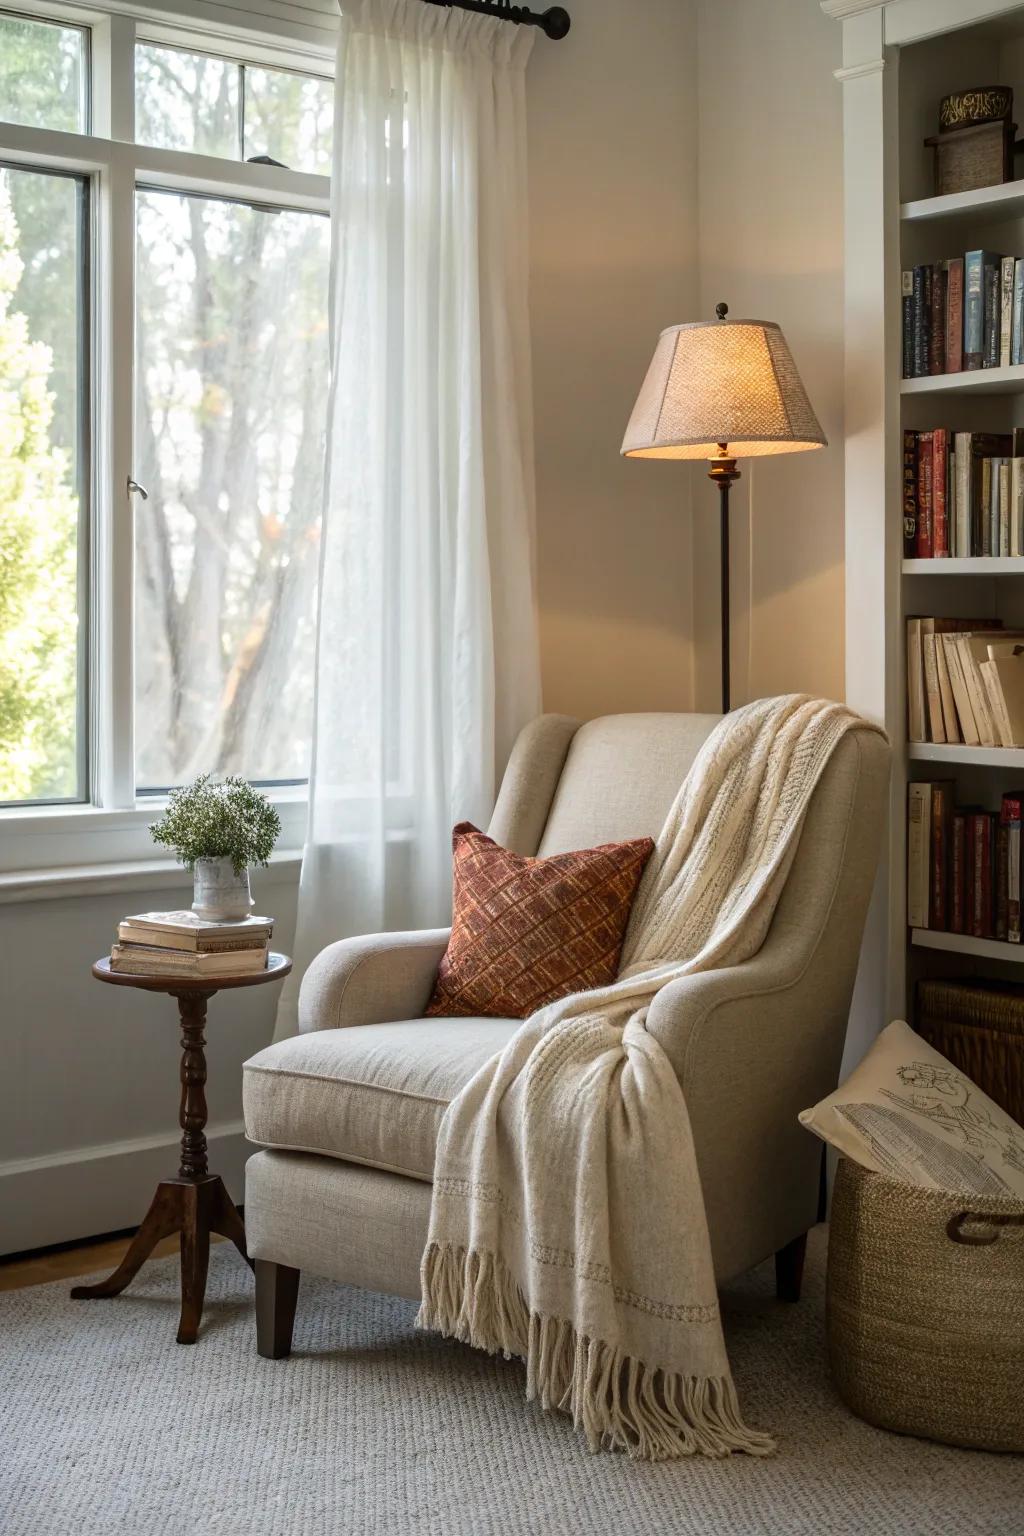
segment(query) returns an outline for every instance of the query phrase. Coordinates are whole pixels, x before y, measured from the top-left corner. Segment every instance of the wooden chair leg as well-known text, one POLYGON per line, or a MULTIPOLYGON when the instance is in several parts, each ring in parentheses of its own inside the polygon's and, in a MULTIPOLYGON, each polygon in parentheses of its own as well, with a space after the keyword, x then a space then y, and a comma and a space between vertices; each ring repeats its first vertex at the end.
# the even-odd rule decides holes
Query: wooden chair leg
POLYGON ((775 1253, 776 1288, 777 1296, 780 1301, 795 1303, 800 1300, 807 1241, 807 1234, 803 1233, 775 1253))
POLYGON ((284 1265, 257 1259, 255 1263, 255 1281, 257 1336, 257 1351, 260 1356, 270 1359, 281 1359, 290 1355, 300 1276, 300 1270, 284 1265))

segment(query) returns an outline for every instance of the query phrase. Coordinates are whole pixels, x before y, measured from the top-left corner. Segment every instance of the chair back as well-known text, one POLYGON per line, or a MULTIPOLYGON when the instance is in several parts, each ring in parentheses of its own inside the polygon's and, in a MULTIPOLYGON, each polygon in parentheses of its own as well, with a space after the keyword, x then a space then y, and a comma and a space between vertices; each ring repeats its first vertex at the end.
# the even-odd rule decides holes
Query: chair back
MULTIPOLYGON (((542 856, 658 833, 682 781, 720 716, 709 714, 639 713, 602 717, 583 724, 563 715, 544 715, 530 724, 520 735, 509 762, 489 832, 497 841, 522 853, 542 856)), ((858 730, 843 737, 812 795, 796 856, 772 923, 770 942, 785 938, 797 955, 828 954, 835 964, 837 998, 851 986, 887 808, 890 751, 882 736, 858 730)))

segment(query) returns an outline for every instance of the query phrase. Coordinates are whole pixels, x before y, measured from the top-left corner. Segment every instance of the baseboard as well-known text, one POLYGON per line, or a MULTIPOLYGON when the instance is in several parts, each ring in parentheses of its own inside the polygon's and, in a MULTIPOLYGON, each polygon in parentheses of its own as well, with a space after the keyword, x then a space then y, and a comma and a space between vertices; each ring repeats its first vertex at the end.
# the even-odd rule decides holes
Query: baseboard
MULTIPOLYGON (((172 1132, 0 1164, 0 1254, 18 1253, 135 1226, 143 1219, 159 1179, 174 1175, 177 1169, 180 1132, 172 1132)), ((246 1141, 241 1120, 206 1127, 211 1171, 221 1174, 233 1199, 240 1204, 244 1193, 244 1164, 255 1149, 246 1141)))

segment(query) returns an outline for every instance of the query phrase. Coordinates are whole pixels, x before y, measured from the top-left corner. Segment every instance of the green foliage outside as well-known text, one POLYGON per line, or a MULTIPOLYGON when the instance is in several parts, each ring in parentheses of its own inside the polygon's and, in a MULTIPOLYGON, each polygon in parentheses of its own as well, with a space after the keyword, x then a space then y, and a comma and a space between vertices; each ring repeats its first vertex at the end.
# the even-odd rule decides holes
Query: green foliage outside
POLYGON ((172 849, 183 864, 192 868, 197 860, 207 858, 231 858, 235 874, 241 874, 248 866, 263 866, 267 864, 281 829, 280 817, 266 797, 240 777, 228 776, 219 782, 211 782, 210 774, 202 774, 192 784, 172 791, 165 814, 150 828, 154 842, 172 849))
POLYGON ((72 490, 68 453, 53 444, 54 394, 50 387, 51 348, 31 336, 28 319, 16 304, 25 264, 19 252, 19 234, 7 179, 0 173, 0 800, 61 797, 75 794, 75 709, 77 641, 76 574, 77 498, 72 490))

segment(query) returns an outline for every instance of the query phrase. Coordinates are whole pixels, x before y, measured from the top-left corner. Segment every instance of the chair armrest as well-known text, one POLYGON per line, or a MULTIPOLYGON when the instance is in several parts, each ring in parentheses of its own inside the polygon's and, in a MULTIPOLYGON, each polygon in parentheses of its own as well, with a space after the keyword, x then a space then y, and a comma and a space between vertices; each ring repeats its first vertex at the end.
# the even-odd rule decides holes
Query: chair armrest
POLYGON ((700 1051, 712 1024, 717 1037, 733 1027, 781 1010, 787 1019, 793 1020, 792 989, 798 985, 805 968, 766 946, 760 953, 738 966, 688 975, 661 988, 650 1005, 646 1027, 667 1053, 684 1088, 696 1054, 700 1051))
POLYGON ((647 1024, 671 1060, 685 1094, 718 1279, 723 1282, 776 1251, 815 1223, 818 1206, 821 1151, 798 1122, 797 1115, 836 1087, 849 1007, 849 988, 830 986, 815 964, 802 963, 785 947, 773 955, 764 951, 738 967, 690 976, 662 988, 650 1006, 647 1024))
POLYGON ((298 1020, 300 1032, 388 1022, 420 1017, 429 999, 439 964, 447 946, 450 928, 413 932, 370 935, 343 940, 325 947, 307 969, 299 993, 298 1020))

